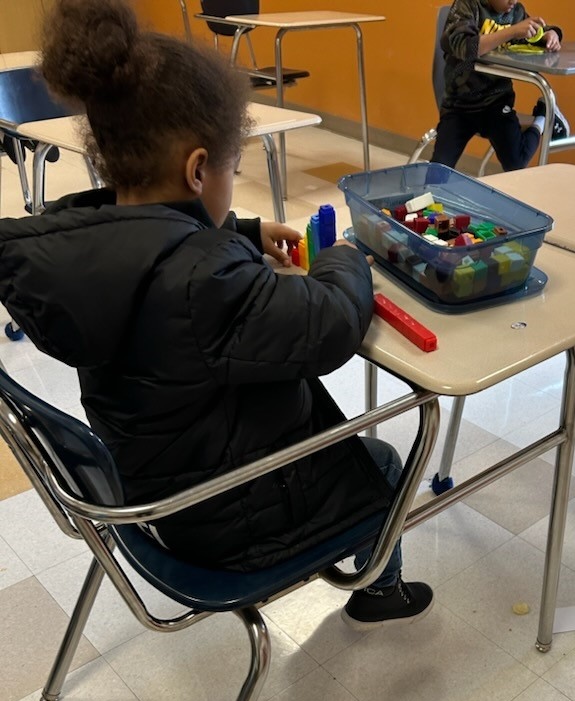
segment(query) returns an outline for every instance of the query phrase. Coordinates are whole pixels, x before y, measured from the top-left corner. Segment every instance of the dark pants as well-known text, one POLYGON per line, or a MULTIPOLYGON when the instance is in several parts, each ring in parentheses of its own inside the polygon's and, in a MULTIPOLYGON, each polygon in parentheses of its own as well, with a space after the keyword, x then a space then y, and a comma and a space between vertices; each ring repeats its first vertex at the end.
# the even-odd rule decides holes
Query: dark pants
POLYGON ((504 171, 510 171, 524 168, 529 163, 539 144, 541 133, 534 127, 529 127, 523 132, 513 106, 513 99, 505 99, 479 111, 442 111, 437 129, 437 137, 431 161, 443 164, 454 168, 470 139, 477 134, 489 140, 504 171))

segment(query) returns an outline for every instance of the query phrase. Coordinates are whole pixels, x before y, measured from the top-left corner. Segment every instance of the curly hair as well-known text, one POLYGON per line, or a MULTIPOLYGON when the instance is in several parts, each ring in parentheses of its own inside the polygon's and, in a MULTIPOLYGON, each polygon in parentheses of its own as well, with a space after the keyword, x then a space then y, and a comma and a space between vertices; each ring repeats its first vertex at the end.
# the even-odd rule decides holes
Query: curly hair
POLYGON ((189 44, 168 36, 141 30, 133 11, 124 0, 56 0, 43 25, 41 73, 54 93, 72 103, 82 103, 85 107, 91 133, 86 134, 88 152, 106 183, 115 188, 145 187, 162 182, 171 172, 173 146, 185 139, 194 147, 206 147, 213 167, 224 166, 238 155, 249 128, 249 119, 246 112, 248 85, 242 74, 230 68, 216 52, 201 45, 189 44))

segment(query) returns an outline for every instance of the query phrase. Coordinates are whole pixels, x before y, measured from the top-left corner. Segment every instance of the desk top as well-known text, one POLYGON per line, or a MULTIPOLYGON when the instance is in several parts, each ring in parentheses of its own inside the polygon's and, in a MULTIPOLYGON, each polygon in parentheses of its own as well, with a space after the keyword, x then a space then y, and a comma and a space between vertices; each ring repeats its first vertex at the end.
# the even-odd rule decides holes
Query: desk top
POLYGON ((490 52, 478 58, 476 62, 494 65, 498 65, 523 70, 527 70, 545 74, 568 75, 575 74, 575 42, 562 43, 562 49, 558 52, 548 52, 540 54, 532 54, 516 53, 502 50, 490 52))
MULTIPOLYGON (((361 353, 382 367, 426 389, 445 395, 468 395, 494 385, 575 345, 575 323, 567 311, 575 293, 575 254, 557 247, 543 244, 537 254, 534 264, 549 275, 549 281, 541 294, 474 312, 448 315, 433 311, 380 272, 374 269, 374 287, 435 333, 438 339, 438 350, 428 353, 423 352, 379 318, 375 317, 365 338, 361 353), (527 325, 522 328, 512 328, 517 321, 527 325)), ((548 187, 552 165, 522 171, 491 176, 487 182, 517 197, 517 177, 528 172, 534 193, 537 182, 548 184, 536 196, 545 205, 542 209, 556 219, 556 231, 563 236, 570 227, 570 221, 561 213, 564 206, 563 195, 559 189, 548 187)))
POLYGON ((504 173, 488 176, 482 179, 485 183, 506 193, 552 216, 554 220, 554 228, 544 236, 546 242, 575 252, 575 228, 573 224, 573 184, 575 180, 575 165, 557 163, 534 168, 526 168, 522 170, 515 171, 512 178, 504 173), (553 212, 549 211, 551 199, 552 194, 553 212))
MULTIPOLYGON (((64 117, 55 119, 32 122, 19 125, 18 132, 23 136, 45 143, 51 144, 73 152, 84 153, 84 143, 79 126, 79 117, 64 117)), ((247 110, 254 121, 254 124, 249 135, 255 137, 319 124, 321 120, 319 115, 254 103, 250 103, 247 110)))
POLYGON ((0 53, 0 70, 33 66, 37 64, 39 59, 39 55, 38 52, 32 51, 26 52, 0 53))
POLYGON ((311 11, 267 13, 227 16, 225 19, 238 25, 269 26, 267 27, 286 28, 319 27, 323 26, 344 25, 359 23, 385 21, 385 16, 332 11, 321 11, 309 10, 311 11))

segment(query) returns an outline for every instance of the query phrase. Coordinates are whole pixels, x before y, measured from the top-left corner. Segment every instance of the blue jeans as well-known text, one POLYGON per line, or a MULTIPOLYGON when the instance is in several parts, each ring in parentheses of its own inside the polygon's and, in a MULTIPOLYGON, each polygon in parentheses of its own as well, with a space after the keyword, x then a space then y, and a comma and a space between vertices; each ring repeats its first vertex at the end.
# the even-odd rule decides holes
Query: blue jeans
MULTIPOLYGON (((382 472, 386 480, 391 487, 396 487, 402 472, 402 465, 401 460, 395 448, 381 440, 370 438, 362 438, 363 443, 382 472)), ((386 567, 381 575, 371 586, 382 588, 395 585, 399 577, 402 564, 401 539, 396 543, 386 567)), ((358 569, 367 561, 371 553, 371 549, 366 549, 356 554, 355 565, 358 569)))

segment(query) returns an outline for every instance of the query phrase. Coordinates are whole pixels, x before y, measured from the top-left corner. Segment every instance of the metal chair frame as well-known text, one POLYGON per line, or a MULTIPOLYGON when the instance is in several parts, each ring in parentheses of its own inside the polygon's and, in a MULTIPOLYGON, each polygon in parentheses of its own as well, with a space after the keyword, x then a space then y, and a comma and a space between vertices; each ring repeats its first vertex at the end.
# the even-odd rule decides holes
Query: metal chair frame
POLYGON ((62 531, 69 537, 85 539, 94 556, 42 695, 42 701, 57 701, 104 574, 108 576, 133 614, 147 628, 160 632, 179 631, 218 611, 231 611, 242 619, 251 644, 250 668, 236 701, 255 701, 259 696, 269 668, 271 652, 270 640, 265 623, 258 610, 260 606, 319 576, 339 588, 351 590, 366 586, 380 575, 402 530, 410 507, 432 451, 439 418, 438 399, 430 392, 415 391, 284 450, 162 500, 138 506, 123 506, 118 500, 119 483, 111 457, 99 439, 87 426, 46 404, 19 386, 0 370, 0 435, 4 438, 62 531), (407 460, 400 486, 387 519, 381 524, 381 517, 373 517, 337 537, 277 566, 256 573, 216 572, 181 563, 134 524, 166 516, 242 484, 413 408, 420 408, 420 425, 417 438, 407 460), (114 545, 118 547, 134 568, 153 585, 187 608, 185 613, 170 619, 159 619, 150 613, 114 554, 114 545), (345 573, 334 564, 372 542, 374 546, 369 561, 357 573, 345 573), (101 500, 88 497, 99 471, 111 477, 101 500), (173 588, 167 572, 174 569, 189 591, 173 588), (227 579, 230 583, 221 601, 213 592, 227 579), (156 572, 149 557, 162 559, 156 572), (181 567, 188 567, 193 573, 179 572, 181 567))

